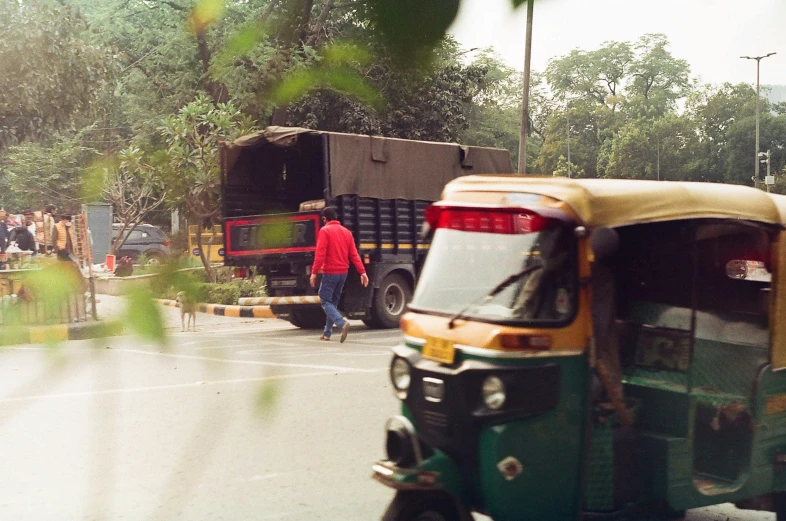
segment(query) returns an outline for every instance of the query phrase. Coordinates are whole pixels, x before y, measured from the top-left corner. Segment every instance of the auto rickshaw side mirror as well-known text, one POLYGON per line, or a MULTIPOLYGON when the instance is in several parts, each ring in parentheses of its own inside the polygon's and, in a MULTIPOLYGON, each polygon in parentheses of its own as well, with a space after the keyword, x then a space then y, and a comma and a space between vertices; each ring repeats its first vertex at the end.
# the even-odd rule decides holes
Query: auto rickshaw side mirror
POLYGON ((593 252, 594 256, 596 262, 602 261, 612 256, 617 252, 619 245, 619 234, 612 228, 604 227, 593 229, 590 235, 590 246, 593 252))

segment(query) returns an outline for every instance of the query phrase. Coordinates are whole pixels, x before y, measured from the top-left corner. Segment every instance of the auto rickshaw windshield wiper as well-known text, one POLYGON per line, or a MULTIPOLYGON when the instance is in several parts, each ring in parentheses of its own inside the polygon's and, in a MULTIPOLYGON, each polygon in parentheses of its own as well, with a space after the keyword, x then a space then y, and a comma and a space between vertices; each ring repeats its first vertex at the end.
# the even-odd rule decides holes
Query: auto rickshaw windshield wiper
POLYGON ((535 270, 543 268, 543 264, 535 264, 509 276, 492 289, 489 293, 482 298, 479 302, 473 301, 468 304, 458 312, 452 316, 448 324, 449 329, 453 328, 457 319, 463 317, 467 310, 474 306, 486 304, 490 301, 497 295, 509 286, 535 270))

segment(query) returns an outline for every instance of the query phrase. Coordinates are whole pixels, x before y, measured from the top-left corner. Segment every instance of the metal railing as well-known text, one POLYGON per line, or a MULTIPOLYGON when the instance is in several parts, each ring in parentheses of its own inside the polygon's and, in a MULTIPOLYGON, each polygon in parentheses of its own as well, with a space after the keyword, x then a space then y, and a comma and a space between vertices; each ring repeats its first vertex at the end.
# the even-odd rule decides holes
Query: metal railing
POLYGON ((65 293, 56 298, 39 298, 24 291, 24 281, 34 270, 22 270, 0 270, 0 326, 15 325, 33 325, 62 324, 83 322, 88 319, 88 302, 87 294, 75 291, 65 293))

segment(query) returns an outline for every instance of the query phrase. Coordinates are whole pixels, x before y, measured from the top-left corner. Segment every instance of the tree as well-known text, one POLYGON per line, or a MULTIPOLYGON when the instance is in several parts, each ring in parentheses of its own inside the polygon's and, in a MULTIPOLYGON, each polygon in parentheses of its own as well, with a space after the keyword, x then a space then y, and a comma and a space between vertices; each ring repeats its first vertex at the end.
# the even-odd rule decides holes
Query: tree
POLYGON ((690 162, 691 142, 696 137, 691 119, 670 114, 653 122, 647 119, 632 120, 613 138, 606 173, 606 177, 621 178, 681 181, 688 180, 707 180, 702 178, 693 179, 687 166, 690 162))
POLYGON ((381 47, 371 48, 371 59, 352 64, 350 74, 368 79, 369 87, 379 93, 386 103, 378 108, 361 100, 357 94, 339 92, 333 87, 323 88, 290 105, 286 124, 324 130, 385 135, 391 137, 447 142, 456 141, 468 126, 468 112, 473 99, 481 90, 487 70, 479 64, 464 65, 458 60, 459 50, 454 40, 447 40, 436 50, 431 62, 417 70, 403 70, 381 47))
POLYGON ((674 109, 676 100, 686 95, 690 86, 689 77, 690 69, 688 63, 684 60, 674 58, 666 48, 669 44, 666 36, 662 34, 646 34, 640 38, 634 47, 637 55, 635 59, 631 64, 630 71, 633 79, 627 90, 628 103, 627 107, 629 114, 633 117, 660 117, 674 109))
MULTIPOLYGON (((749 185, 753 184, 752 177, 755 171, 754 157, 755 145, 755 115, 736 120, 730 125, 728 133, 728 143, 725 149, 727 167, 724 177, 724 182, 749 185)), ((786 116, 772 116, 768 111, 762 113, 760 120, 760 151, 765 152, 771 149, 771 170, 776 172, 781 170, 786 162, 786 116)), ((762 179, 766 172, 762 167, 760 175, 762 179)))
POLYGON ((86 23, 68 7, 53 1, 24 2, 7 1, 0 3, 0 152, 9 146, 27 141, 48 141, 55 132, 90 124, 97 116, 95 102, 111 78, 113 62, 106 49, 88 42, 85 38, 86 23))
MULTIPOLYGON (((220 215, 220 170, 218 144, 223 140, 230 140, 253 131, 252 121, 231 103, 214 103, 207 95, 202 94, 179 110, 177 114, 166 119, 159 129, 168 146, 166 159, 168 168, 162 172, 162 182, 168 206, 182 209, 189 220, 201 226, 211 226, 220 215)), ((202 247, 201 233, 197 233, 197 245, 200 250, 200 257, 211 281, 215 282, 215 275, 202 247)))
POLYGON ((634 54, 630 44, 623 42, 610 42, 604 42, 602 47, 593 51, 574 50, 566 56, 550 60, 545 75, 548 82, 558 98, 580 98, 606 105, 615 112, 621 87, 629 75, 629 70, 634 58, 634 54))
POLYGON ((229 0, 108 0, 98 3, 91 0, 67 0, 79 7, 94 28, 100 28, 95 40, 108 48, 116 49, 123 68, 118 80, 118 90, 125 100, 125 114, 137 137, 149 143, 156 136, 155 127, 158 120, 175 112, 200 93, 206 93, 214 103, 224 103, 231 99, 236 107, 259 122, 270 123, 276 108, 268 94, 287 71, 314 63, 315 51, 333 38, 334 18, 348 20, 363 2, 324 0, 268 0, 252 2, 229 0))
POLYGON ((83 191, 86 180, 84 173, 85 167, 96 161, 100 156, 100 152, 91 145, 91 128, 87 128, 76 134, 57 134, 43 142, 27 142, 9 147, 0 157, 0 207, 4 206, 7 210, 20 211, 26 208, 42 209, 45 204, 56 204, 60 210, 76 212, 85 201, 83 191))
MULTIPOLYGON (((517 163, 519 132, 521 121, 521 100, 522 78, 519 72, 503 63, 492 49, 485 49, 473 61, 473 65, 481 67, 485 72, 478 91, 468 108, 467 117, 467 128, 461 134, 460 141, 471 145, 503 148, 511 151, 511 172, 517 163)), ((538 87, 543 83, 540 75, 533 75, 532 80, 533 87, 530 103, 530 111, 533 117, 532 131, 539 136, 537 140, 541 142, 544 122, 543 111, 545 97, 538 87)), ((532 147, 528 147, 528 153, 536 153, 539 142, 532 147)), ((534 164, 535 156, 529 164, 534 164)))
POLYGON ((599 105, 590 99, 578 99, 569 103, 569 108, 563 105, 552 112, 547 121, 543 142, 536 166, 539 172, 549 175, 558 170, 560 157, 567 158, 567 137, 570 132, 571 165, 577 165, 576 172, 582 172, 585 177, 602 177, 605 173, 599 170, 598 161, 599 153, 605 142, 613 137, 614 122, 617 116, 604 105, 599 105))
POLYGON ((112 244, 112 253, 117 252, 127 240, 130 234, 150 213, 163 204, 165 200, 155 168, 146 162, 141 150, 135 147, 129 147, 118 154, 117 161, 109 167, 105 169, 106 181, 102 191, 104 198, 113 204, 115 220, 122 224, 118 234, 114 238, 112 244))
POLYGON ((545 127, 544 141, 537 164, 543 173, 561 171, 560 162, 567 166, 567 141, 570 134, 571 168, 589 177, 657 177, 657 164, 659 144, 662 137, 669 153, 678 155, 666 158, 673 176, 688 176, 681 158, 692 156, 686 147, 695 142, 686 128, 687 120, 675 119, 676 101, 688 93, 691 86, 688 79, 689 69, 687 62, 674 58, 667 49, 668 41, 664 35, 646 34, 634 44, 623 42, 606 42, 598 50, 586 51, 577 49, 565 56, 552 59, 547 67, 545 77, 554 95, 545 127), (649 139, 654 139, 654 147, 650 147, 649 139), (663 133, 673 132, 677 133, 671 137, 663 133))
MULTIPOLYGON (((693 172, 701 172, 706 179, 718 182, 726 180, 729 167, 730 128, 737 122, 743 119, 755 117, 755 91, 750 85, 744 84, 733 85, 726 83, 717 87, 706 85, 693 91, 687 98, 686 112, 693 121, 698 140, 696 144, 695 158, 690 168, 693 172)), ((747 137, 736 134, 737 138, 741 138, 747 141, 747 137)), ((744 171, 751 171, 752 165, 744 171)), ((754 146, 751 141, 751 150, 754 146)))

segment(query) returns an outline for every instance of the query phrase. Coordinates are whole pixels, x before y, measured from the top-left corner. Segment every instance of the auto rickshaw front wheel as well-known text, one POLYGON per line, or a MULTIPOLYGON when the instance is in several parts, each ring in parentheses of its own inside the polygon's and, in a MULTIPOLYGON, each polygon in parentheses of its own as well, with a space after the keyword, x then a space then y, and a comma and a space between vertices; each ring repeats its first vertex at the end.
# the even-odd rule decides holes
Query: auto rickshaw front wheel
POLYGON ((382 521, 469 521, 473 519, 469 511, 448 494, 444 492, 422 491, 398 491, 382 517, 382 521))

